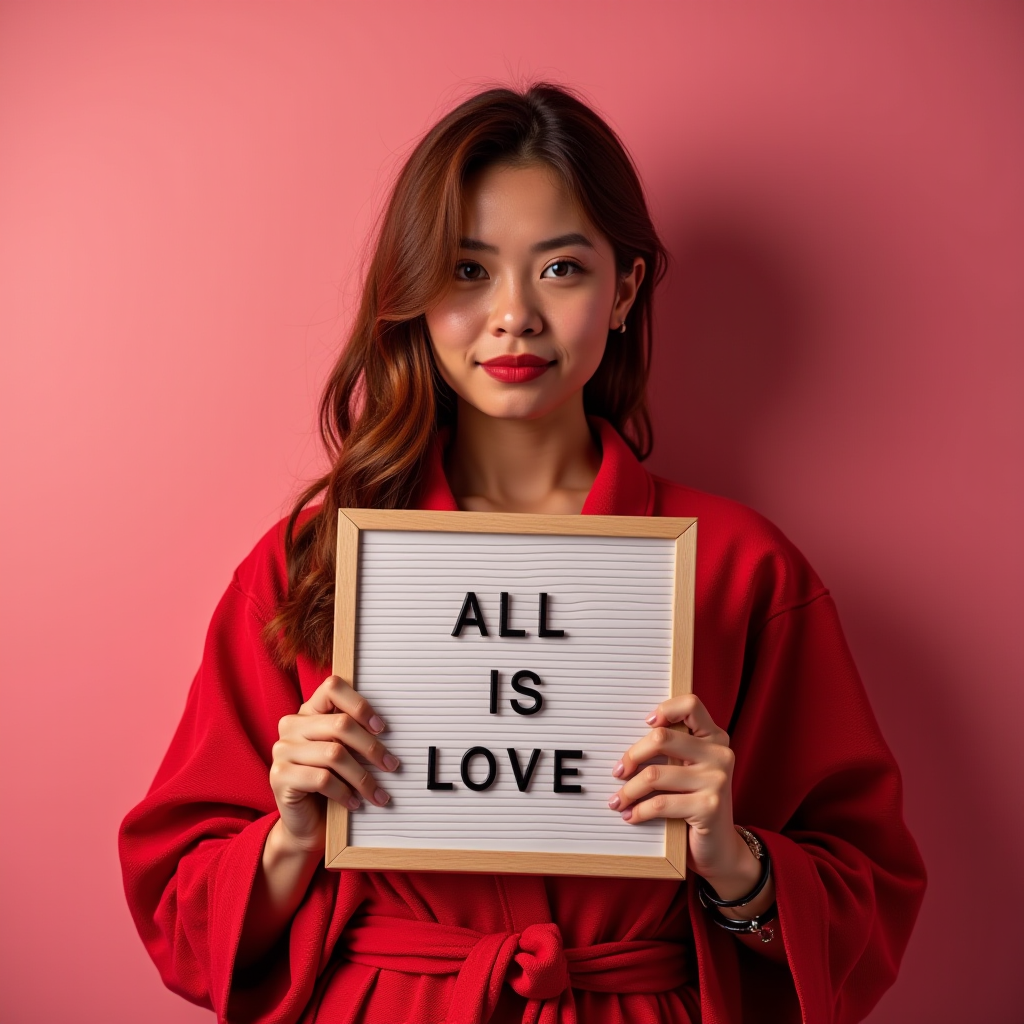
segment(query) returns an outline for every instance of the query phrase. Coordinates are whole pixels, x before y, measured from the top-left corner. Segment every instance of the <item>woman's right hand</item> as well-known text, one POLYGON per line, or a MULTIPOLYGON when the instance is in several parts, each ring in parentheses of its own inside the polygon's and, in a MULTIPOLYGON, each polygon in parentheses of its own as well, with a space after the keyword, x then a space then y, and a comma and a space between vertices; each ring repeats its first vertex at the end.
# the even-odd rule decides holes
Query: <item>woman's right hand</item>
POLYGON ((326 798, 337 801, 354 811, 361 806, 361 797, 379 806, 386 804, 390 797, 377 783, 375 777, 353 754, 359 755, 383 771, 394 771, 400 764, 378 738, 386 724, 356 690, 336 676, 329 676, 294 715, 286 716, 279 721, 279 740, 274 745, 269 778, 280 815, 283 838, 296 849, 311 853, 324 851, 326 843, 326 798))

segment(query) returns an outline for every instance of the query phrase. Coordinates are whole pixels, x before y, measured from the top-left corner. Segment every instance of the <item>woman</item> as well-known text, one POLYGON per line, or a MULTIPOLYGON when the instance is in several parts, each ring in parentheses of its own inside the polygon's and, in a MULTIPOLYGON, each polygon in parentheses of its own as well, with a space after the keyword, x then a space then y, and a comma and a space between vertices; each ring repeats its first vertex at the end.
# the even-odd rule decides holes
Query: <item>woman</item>
POLYGON ((650 357, 652 297, 665 260, 634 169, 615 135, 590 109, 561 89, 540 84, 522 93, 497 88, 472 98, 441 120, 422 140, 399 175, 381 225, 358 316, 322 399, 321 421, 333 468, 300 497, 289 520, 272 530, 240 566, 214 617, 182 723, 146 799, 128 815, 120 835, 127 896, 140 932, 168 986, 231 1021, 798 1021, 861 1020, 893 979, 923 893, 923 867, 902 820, 899 774, 871 714, 827 592, 800 555, 769 523, 741 506, 651 477, 639 463, 652 446, 644 393, 650 357), (689 882, 324 870, 325 799, 383 804, 396 759, 388 752, 386 725, 354 690, 330 675, 336 509, 347 506, 699 517, 694 695, 666 701, 637 726, 637 741, 609 771, 609 810, 628 827, 651 817, 680 817, 689 822, 689 882), (636 771, 658 753, 684 763, 636 771))

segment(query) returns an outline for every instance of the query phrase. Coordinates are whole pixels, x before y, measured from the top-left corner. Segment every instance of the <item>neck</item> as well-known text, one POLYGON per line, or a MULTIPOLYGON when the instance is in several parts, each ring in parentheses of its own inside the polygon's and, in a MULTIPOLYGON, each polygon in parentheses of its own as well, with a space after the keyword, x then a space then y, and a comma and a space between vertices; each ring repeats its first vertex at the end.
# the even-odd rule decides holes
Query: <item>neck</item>
POLYGON ((601 454, 587 423, 580 395, 542 418, 528 420, 492 418, 459 399, 457 428, 446 459, 446 471, 455 499, 462 510, 579 514, 601 465, 601 454))

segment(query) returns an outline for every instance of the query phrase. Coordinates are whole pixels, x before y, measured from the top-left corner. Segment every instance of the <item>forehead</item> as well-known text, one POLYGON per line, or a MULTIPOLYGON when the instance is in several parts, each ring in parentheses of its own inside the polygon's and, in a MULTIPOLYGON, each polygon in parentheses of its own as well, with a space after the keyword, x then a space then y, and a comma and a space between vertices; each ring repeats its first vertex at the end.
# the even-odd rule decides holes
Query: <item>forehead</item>
POLYGON ((467 182, 463 192, 463 234, 500 246, 503 239, 509 246, 519 241, 529 244, 540 239, 577 231, 588 234, 597 245, 596 231, 556 172, 545 164, 534 163, 521 166, 497 165, 485 168, 467 182))

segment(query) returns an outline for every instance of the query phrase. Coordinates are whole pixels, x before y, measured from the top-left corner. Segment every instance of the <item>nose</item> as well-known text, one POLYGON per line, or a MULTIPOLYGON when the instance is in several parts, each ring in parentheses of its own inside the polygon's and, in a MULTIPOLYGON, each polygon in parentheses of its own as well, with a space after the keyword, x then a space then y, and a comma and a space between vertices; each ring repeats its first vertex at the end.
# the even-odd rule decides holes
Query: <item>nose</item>
POLYGON ((532 337, 540 333, 543 327, 543 320, 531 289, 526 283, 509 276, 494 289, 494 300, 490 315, 490 329, 493 336, 532 337))

